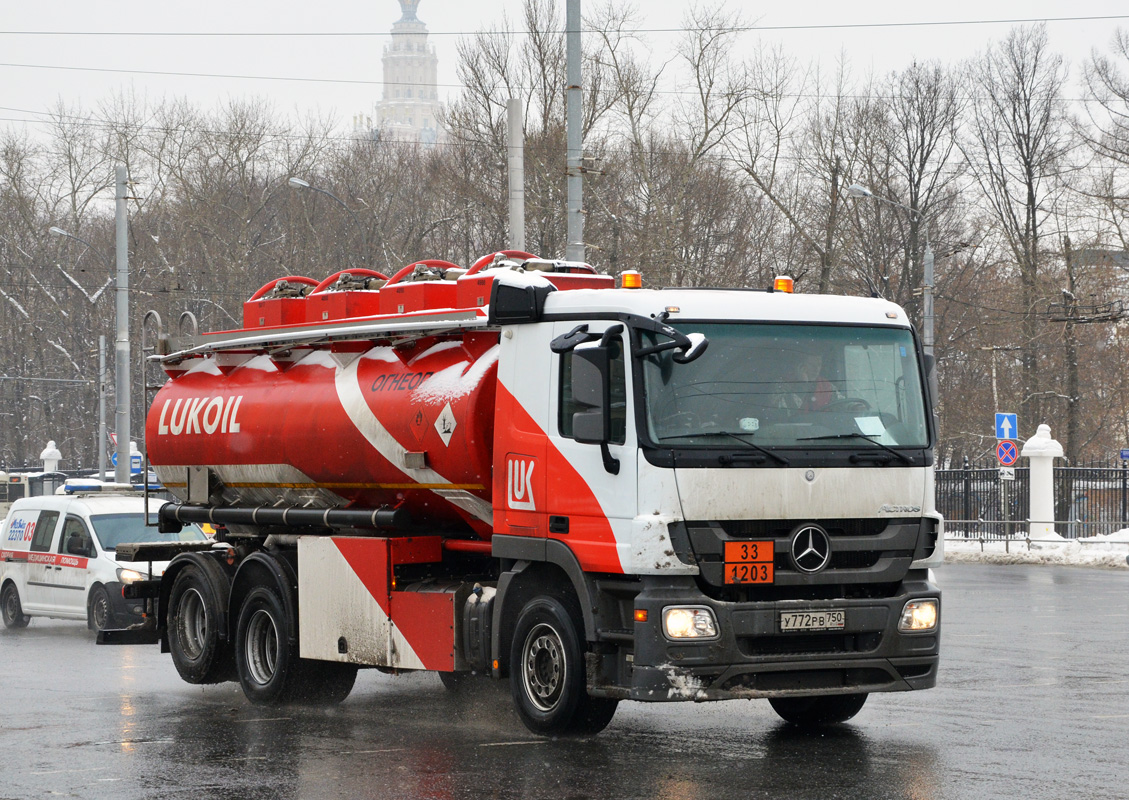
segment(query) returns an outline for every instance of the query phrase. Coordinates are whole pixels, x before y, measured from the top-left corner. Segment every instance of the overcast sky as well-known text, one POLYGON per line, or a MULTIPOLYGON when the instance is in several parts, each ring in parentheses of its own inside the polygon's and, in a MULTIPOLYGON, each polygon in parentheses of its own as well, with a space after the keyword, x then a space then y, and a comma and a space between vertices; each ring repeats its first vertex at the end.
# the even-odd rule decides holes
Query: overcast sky
MULTIPOLYGON (((350 127, 353 114, 370 112, 380 93, 382 47, 391 39, 386 33, 401 14, 397 0, 274 0, 270 3, 241 0, 195 0, 187 2, 56 0, 49 2, 0 2, 0 120, 27 120, 60 100, 89 108, 123 88, 151 98, 182 96, 205 106, 227 98, 266 97, 284 114, 319 111, 350 127), (116 32, 181 34, 190 33, 238 33, 250 36, 109 35, 116 32), (339 35, 279 35, 289 33, 326 33, 339 35)), ((944 3, 809 1, 785 3, 729 2, 764 30, 743 34, 743 43, 766 37, 802 59, 821 58, 830 65, 842 50, 849 54, 856 74, 900 69, 915 59, 951 62, 967 58, 1008 33, 1011 23, 971 24, 976 21, 1103 16, 1107 19, 1049 22, 1050 44, 1077 65, 1096 47, 1105 50, 1116 27, 1129 28, 1129 5, 1123 0, 1025 0, 950 0, 944 3), (893 26, 889 23, 958 22, 966 24, 893 26)), ((456 93, 455 46, 460 36, 502 21, 503 12, 513 16, 520 0, 420 0, 419 16, 428 26, 440 59, 440 98, 456 93)), ((670 53, 688 3, 683 0, 651 0, 637 5, 644 34, 658 58, 670 53)), ((565 0, 557 0, 563 24, 565 0)))

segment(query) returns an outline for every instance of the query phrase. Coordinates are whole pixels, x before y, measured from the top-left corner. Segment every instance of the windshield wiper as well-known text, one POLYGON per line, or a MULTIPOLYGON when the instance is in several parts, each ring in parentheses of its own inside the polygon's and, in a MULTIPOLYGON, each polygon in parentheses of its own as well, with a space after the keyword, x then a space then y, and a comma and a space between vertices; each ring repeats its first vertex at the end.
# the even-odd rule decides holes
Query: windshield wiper
POLYGON ((829 440, 852 439, 861 439, 869 442, 885 450, 901 460, 905 463, 912 465, 913 461, 910 457, 887 445, 872 438, 871 437, 879 434, 865 434, 857 432, 844 433, 807 437, 801 437, 796 441, 810 441, 829 440))
POLYGON ((736 440, 748 448, 756 451, 774 459, 784 466, 790 466, 790 461, 783 456, 776 453, 766 448, 745 439, 732 432, 726 431, 704 431, 694 433, 682 434, 674 436, 658 437, 658 441, 667 441, 673 439, 677 439, 697 437, 706 437, 727 436, 736 440))

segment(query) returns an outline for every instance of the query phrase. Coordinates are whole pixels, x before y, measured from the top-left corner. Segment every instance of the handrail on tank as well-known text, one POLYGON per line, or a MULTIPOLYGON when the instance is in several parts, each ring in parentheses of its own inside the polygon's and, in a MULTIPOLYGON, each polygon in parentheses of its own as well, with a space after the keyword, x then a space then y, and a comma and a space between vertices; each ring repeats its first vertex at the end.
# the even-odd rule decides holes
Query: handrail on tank
POLYGON ((186 320, 191 323, 191 331, 190 336, 195 337, 199 336, 199 327, 197 318, 191 311, 183 311, 178 320, 178 335, 185 336, 185 324, 186 320))
POLYGON ((429 267, 436 267, 442 269, 463 269, 458 265, 444 260, 436 259, 426 259, 413 262, 396 272, 388 282, 385 287, 401 282, 411 274, 417 266, 422 265, 429 267))
POLYGON ((286 276, 270 281, 253 294, 247 302, 252 302, 260 299, 275 288, 277 284, 283 281, 296 283, 312 287, 316 287, 319 282, 311 278, 303 276, 286 276))
POLYGON ((329 276, 316 285, 309 295, 323 293, 339 279, 343 274, 358 275, 381 280, 388 281, 388 276, 378 271, 365 268, 352 268, 341 270, 329 276))
POLYGON ((539 256, 523 251, 517 250, 502 250, 487 254, 479 258, 470 268, 464 276, 465 277, 476 273, 486 267, 491 265, 499 255, 509 258, 518 259, 535 259, 539 256))

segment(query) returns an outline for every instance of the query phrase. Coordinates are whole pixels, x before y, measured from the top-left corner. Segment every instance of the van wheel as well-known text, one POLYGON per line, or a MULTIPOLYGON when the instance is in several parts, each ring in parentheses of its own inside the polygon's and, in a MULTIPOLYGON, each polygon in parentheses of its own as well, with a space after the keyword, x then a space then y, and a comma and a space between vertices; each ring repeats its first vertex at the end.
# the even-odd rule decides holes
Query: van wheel
POLYGON ((108 593, 103 586, 97 585, 91 589, 88 604, 88 629, 95 631, 107 630, 112 617, 111 605, 108 593))
POLYGON ((769 698, 770 705, 783 720, 799 726, 811 727, 845 722, 855 716, 862 708, 868 696, 866 693, 809 697, 769 698))
POLYGON ((229 649, 220 638, 221 608, 210 583, 200 568, 195 565, 187 565, 177 575, 170 592, 167 627, 169 646, 174 664, 182 679, 191 684, 212 684, 232 680, 235 676, 234 663, 229 649))
POLYGON ((610 723, 618 704, 617 700, 588 696, 577 616, 561 600, 550 596, 539 596, 529 601, 518 616, 510 659, 511 689, 518 714, 527 728, 536 733, 552 735, 586 735, 598 733, 610 723))
POLYGON ((0 594, 0 609, 5 627, 12 629, 21 629, 27 627, 30 621, 30 617, 23 614, 17 588, 13 584, 7 583, 0 594))

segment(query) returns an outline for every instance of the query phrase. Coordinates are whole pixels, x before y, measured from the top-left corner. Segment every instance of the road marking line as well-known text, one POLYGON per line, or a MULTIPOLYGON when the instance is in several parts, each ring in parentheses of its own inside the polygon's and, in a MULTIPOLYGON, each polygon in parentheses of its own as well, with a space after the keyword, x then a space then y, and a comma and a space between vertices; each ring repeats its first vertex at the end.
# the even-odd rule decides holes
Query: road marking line
POLYGON ((509 746, 532 745, 540 745, 546 743, 543 741, 515 741, 513 742, 506 742, 484 743, 479 744, 478 747, 502 747, 509 746))
POLYGON ((79 773, 99 771, 104 771, 109 769, 109 767, 93 767, 95 768, 75 769, 68 769, 45 771, 34 771, 29 774, 36 775, 45 775, 60 774, 79 773))

